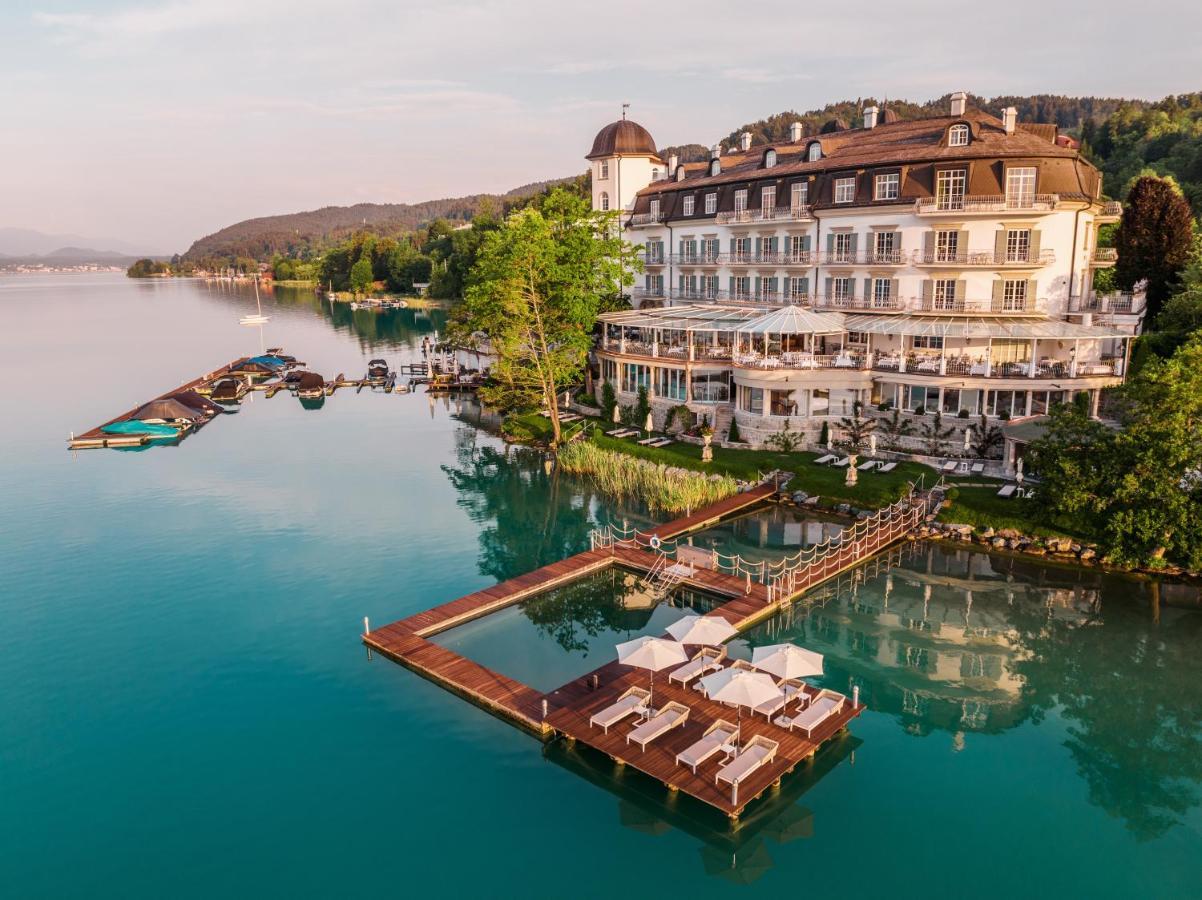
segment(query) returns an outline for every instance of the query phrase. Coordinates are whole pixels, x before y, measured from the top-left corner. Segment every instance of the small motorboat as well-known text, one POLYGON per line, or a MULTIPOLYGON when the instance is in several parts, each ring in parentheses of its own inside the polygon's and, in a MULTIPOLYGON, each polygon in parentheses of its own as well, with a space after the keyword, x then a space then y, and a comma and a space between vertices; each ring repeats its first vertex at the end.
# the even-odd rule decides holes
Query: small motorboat
POLYGON ((368 379, 382 379, 387 378, 390 373, 389 367, 386 361, 382 359, 373 359, 369 361, 367 373, 368 379))
POLYGON ((227 377, 218 380, 211 390, 210 397, 213 401, 221 403, 237 403, 246 395, 247 389, 246 383, 237 378, 227 377))
POLYGON ((315 399, 320 397, 324 397, 326 388, 324 377, 319 374, 311 372, 302 372, 296 383, 297 387, 296 392, 298 397, 303 400, 315 399))

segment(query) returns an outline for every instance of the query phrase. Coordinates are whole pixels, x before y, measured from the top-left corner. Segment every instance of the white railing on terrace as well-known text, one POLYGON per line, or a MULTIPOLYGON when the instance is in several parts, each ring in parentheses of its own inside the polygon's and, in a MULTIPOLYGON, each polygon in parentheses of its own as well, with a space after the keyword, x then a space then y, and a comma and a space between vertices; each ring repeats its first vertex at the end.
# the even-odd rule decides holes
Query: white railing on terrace
POLYGON ((1093 252, 1092 257, 1092 261, 1096 263, 1113 263, 1117 261, 1118 256, 1118 252, 1116 248, 1096 248, 1093 252))
POLYGON ((998 253, 993 250, 963 251, 956 253, 950 253, 937 250, 924 251, 920 250, 914 252, 914 265, 984 266, 989 267, 1048 265, 1055 262, 1055 250, 1043 250, 1036 254, 1026 253, 998 253))
POLYGON ((888 312, 901 311, 907 308, 907 302, 899 297, 877 298, 870 298, 850 296, 824 295, 815 295, 809 299, 816 309, 826 309, 863 312, 888 312))
POLYGON ((869 251, 850 252, 830 251, 824 251, 819 255, 821 263, 825 265, 900 265, 906 263, 906 254, 901 250, 884 253, 869 251))
POLYGON ((958 212, 969 213, 1026 212, 1050 211, 1055 209, 1059 202, 1059 196, 1055 194, 1042 194, 1027 198, 1008 198, 1002 195, 970 195, 943 197, 921 198, 915 201, 915 213, 920 215, 954 213, 958 212))
POLYGON ((980 299, 969 298, 965 299, 945 300, 930 298, 923 298, 916 302, 913 307, 916 311, 927 313, 978 313, 996 315, 1021 314, 1038 312, 1046 308, 1046 301, 1042 298, 980 299))
POLYGON ((814 218, 809 206, 789 206, 772 208, 751 208, 718 212, 716 216, 716 223, 723 224, 754 223, 768 221, 806 221, 814 218))
POLYGON ((1070 299, 1069 312, 1087 312, 1101 314, 1135 315, 1143 311, 1146 301, 1145 295, 1128 292, 1107 292, 1105 293, 1092 293, 1085 297, 1074 297, 1070 299))
POLYGON ((1121 201, 1112 200, 1102 203, 1101 215, 1108 218, 1121 217, 1123 210, 1121 201))
POLYGON ((663 221, 663 212, 655 212, 637 213, 631 216, 630 223, 633 226, 655 224, 663 221))

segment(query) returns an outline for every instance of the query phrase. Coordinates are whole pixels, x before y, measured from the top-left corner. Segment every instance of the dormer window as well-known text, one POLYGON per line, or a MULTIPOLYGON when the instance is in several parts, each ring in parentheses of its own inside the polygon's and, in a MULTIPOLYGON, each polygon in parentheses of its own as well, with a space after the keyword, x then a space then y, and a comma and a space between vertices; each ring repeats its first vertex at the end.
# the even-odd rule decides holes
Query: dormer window
POLYGON ((822 150, 820 142, 815 141, 808 146, 807 153, 807 160, 811 162, 817 161, 822 158, 822 150))
POLYGON ((604 160, 599 163, 599 180, 607 180, 609 176, 609 162, 604 160))
POLYGON ((684 197, 682 203, 682 215, 687 216, 692 216, 694 213, 695 198, 691 195, 684 197))
POLYGON ((777 163, 777 153, 775 149, 769 149, 764 153, 763 168, 769 168, 774 167, 777 163))
POLYGON ((709 168, 709 174, 711 177, 720 174, 721 170, 721 164, 719 159, 712 159, 709 168))
POLYGON ((949 129, 948 136, 948 146, 956 147, 961 146, 968 146, 970 134, 969 126, 965 124, 955 124, 949 129))

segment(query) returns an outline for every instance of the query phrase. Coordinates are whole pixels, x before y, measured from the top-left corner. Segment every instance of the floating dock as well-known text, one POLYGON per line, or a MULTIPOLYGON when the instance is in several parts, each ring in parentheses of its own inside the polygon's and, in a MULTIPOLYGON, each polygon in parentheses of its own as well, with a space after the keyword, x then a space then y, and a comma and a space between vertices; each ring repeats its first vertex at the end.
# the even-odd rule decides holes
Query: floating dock
MULTIPOLYGON (((761 735, 779 744, 774 759, 741 782, 735 792, 714 784, 712 763, 695 774, 675 761, 676 754, 698 739, 716 719, 732 720, 736 710, 707 699, 694 689, 669 683, 665 674, 655 679, 655 699, 683 702, 690 710, 688 721, 642 750, 626 741, 627 727, 612 728, 608 734, 589 724, 590 715, 610 704, 630 686, 647 686, 648 672, 612 661, 546 694, 431 642, 429 637, 612 565, 650 574, 661 557, 638 546, 613 544, 584 552, 364 634, 363 641, 370 648, 475 703, 545 739, 556 734, 587 745, 664 783, 670 790, 684 792, 733 818, 796 767, 813 759, 820 746, 842 732, 864 707, 848 697, 842 708, 807 735, 784 729, 763 718, 743 714, 743 738, 761 735)), ((777 588, 695 565, 678 583, 725 600, 707 614, 721 616, 741 631, 788 607, 797 596, 838 576, 905 537, 930 508, 925 498, 902 515, 876 517, 877 527, 849 526, 849 539, 777 588)), ((704 528, 731 514, 774 497, 776 485, 762 485, 651 530, 662 541, 704 528)))

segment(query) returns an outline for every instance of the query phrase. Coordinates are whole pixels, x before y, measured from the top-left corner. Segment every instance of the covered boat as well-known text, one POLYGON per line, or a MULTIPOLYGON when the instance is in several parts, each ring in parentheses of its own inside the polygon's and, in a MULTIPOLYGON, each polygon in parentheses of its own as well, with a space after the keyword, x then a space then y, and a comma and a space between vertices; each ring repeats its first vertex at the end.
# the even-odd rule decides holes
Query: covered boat
POLYGON ((179 423, 192 423, 208 415, 173 398, 166 398, 150 401, 134 412, 132 418, 146 422, 179 423))
POLYGON ((325 382, 324 377, 319 374, 311 372, 302 372, 300 378, 297 382, 297 395, 302 399, 309 399, 324 396, 325 390, 325 382))
POLYGON ((234 373, 255 376, 269 376, 277 374, 280 370, 280 367, 261 362, 257 362, 253 360, 247 360, 233 367, 229 370, 234 373))
POLYGON ((222 407, 203 396, 194 390, 184 390, 171 395, 170 399, 176 400, 198 412, 210 415, 214 415, 224 411, 222 407))
POLYGON ((287 366, 289 362, 285 358, 269 354, 250 358, 247 362, 268 366, 274 369, 281 369, 287 366))
POLYGON ((220 402, 237 402, 246 394, 247 388, 244 382, 236 378, 222 378, 213 387, 210 395, 213 400, 220 402))
POLYGON ((99 429, 107 434, 146 435, 152 437, 175 437, 179 435, 179 430, 173 426, 159 423, 146 422, 135 419, 130 419, 111 423, 103 426, 99 429))
POLYGON ((373 359, 369 361, 367 374, 369 378, 386 378, 389 373, 389 368, 387 362, 382 359, 373 359))

